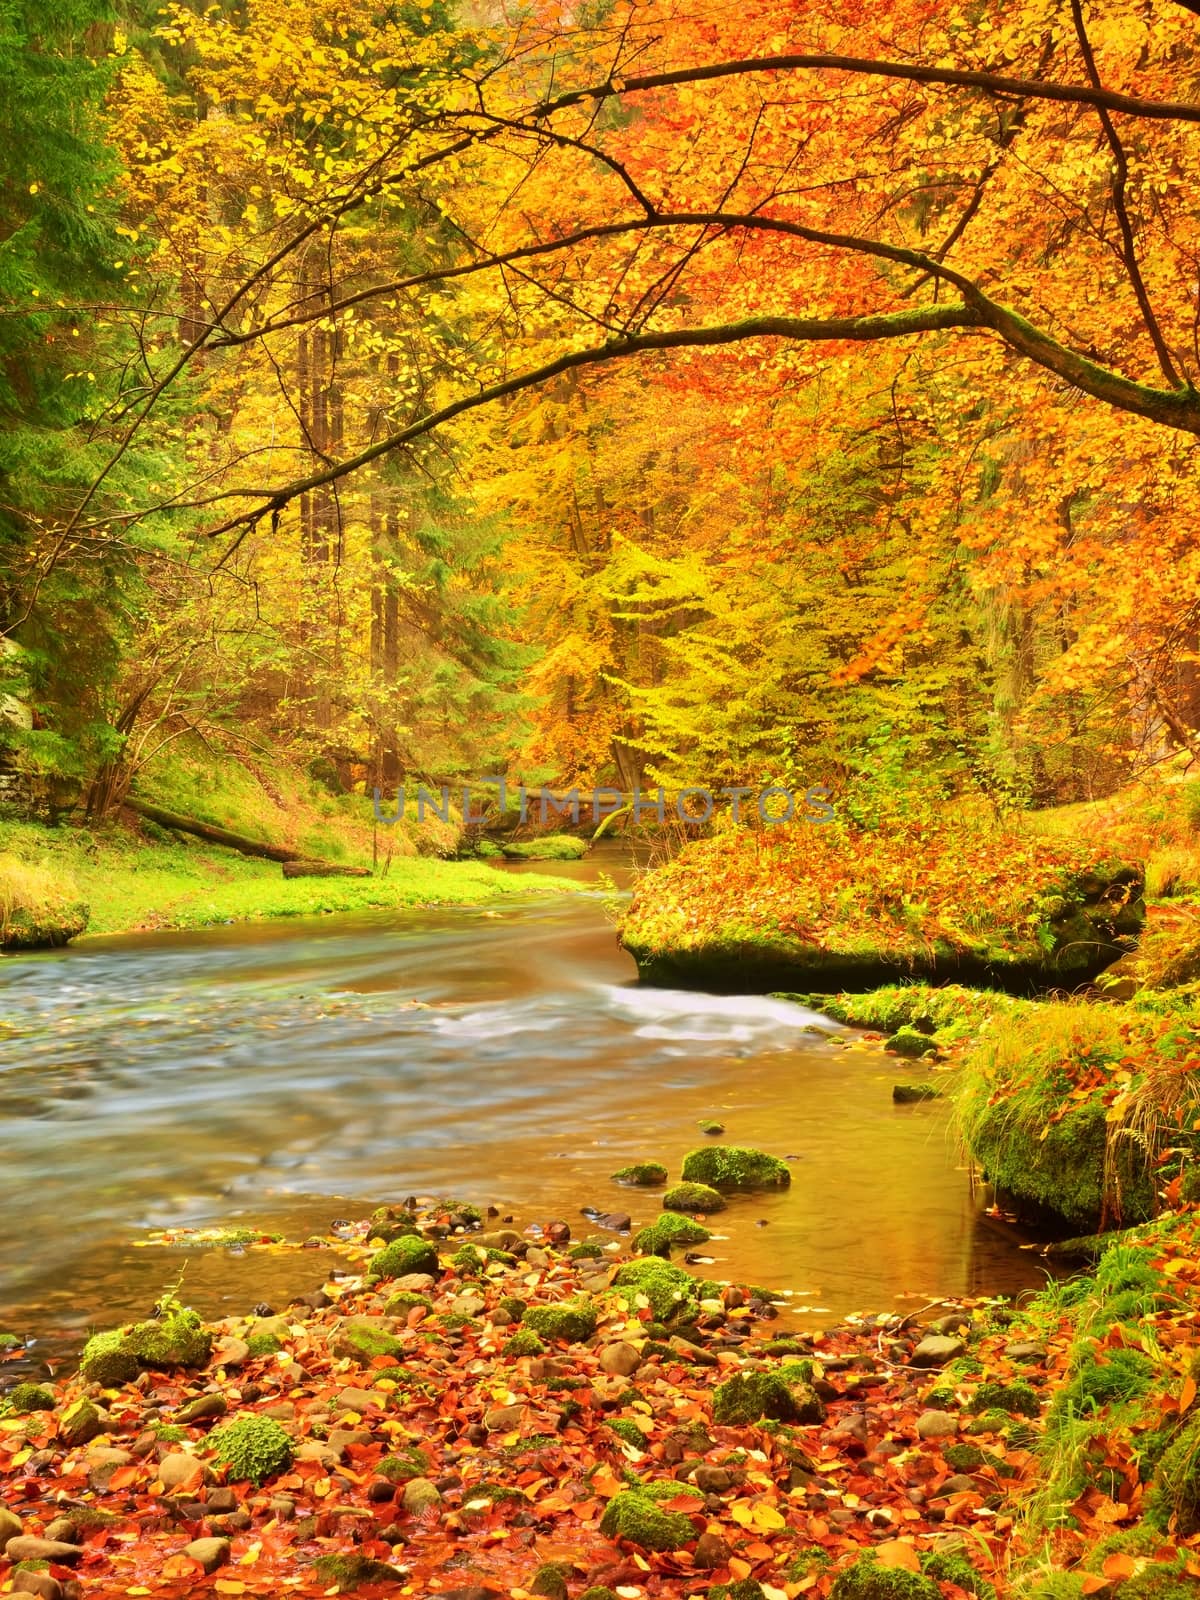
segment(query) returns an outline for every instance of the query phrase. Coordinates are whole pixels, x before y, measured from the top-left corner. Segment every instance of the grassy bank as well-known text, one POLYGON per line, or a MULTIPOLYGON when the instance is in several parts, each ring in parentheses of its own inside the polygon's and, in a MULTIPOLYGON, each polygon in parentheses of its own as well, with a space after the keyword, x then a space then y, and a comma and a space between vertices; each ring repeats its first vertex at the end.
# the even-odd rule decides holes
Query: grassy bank
POLYGON ((139 797, 165 809, 337 865, 377 868, 370 878, 283 879, 279 863, 257 859, 174 832, 129 813, 93 828, 68 821, 54 828, 28 821, 0 820, 0 923, 22 918, 43 929, 52 922, 79 933, 78 906, 88 907, 87 935, 165 928, 186 928, 336 912, 427 905, 478 905, 579 887, 544 875, 510 876, 480 861, 447 861, 461 841, 461 822, 452 811, 448 822, 427 811, 422 822, 409 815, 394 827, 374 826, 370 796, 331 794, 288 768, 259 773, 237 762, 183 749, 147 769, 139 788, 139 797))
POLYGON ((622 926, 622 941, 652 980, 690 982, 712 987, 866 989, 908 974, 1025 989, 1084 981, 1120 953, 1120 941, 1141 926, 1140 875, 1100 842, 1033 833, 1020 818, 1009 821, 942 809, 867 829, 840 822, 734 829, 686 845, 675 859, 642 879, 622 926))

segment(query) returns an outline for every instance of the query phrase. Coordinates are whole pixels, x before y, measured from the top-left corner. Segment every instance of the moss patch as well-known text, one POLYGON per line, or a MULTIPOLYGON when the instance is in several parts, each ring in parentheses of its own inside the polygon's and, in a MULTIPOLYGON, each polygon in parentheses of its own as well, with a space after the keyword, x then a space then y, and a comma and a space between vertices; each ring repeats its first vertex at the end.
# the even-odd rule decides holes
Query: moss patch
POLYGON ((786 1163, 762 1151, 750 1148, 720 1145, 710 1145, 693 1150, 685 1156, 682 1171, 683 1181, 707 1185, 716 1190, 743 1190, 750 1191, 790 1185, 791 1175, 786 1163))
POLYGON ((236 1481, 248 1481, 259 1487, 269 1478, 285 1471, 292 1463, 294 1450, 291 1438, 278 1422, 263 1416, 243 1416, 214 1430, 207 1439, 217 1461, 228 1469, 230 1477, 236 1481))
POLYGON ((670 1187, 663 1196, 662 1203, 664 1210, 687 1214, 707 1214, 724 1210, 727 1204, 725 1198, 714 1188, 704 1182, 683 1182, 670 1187))

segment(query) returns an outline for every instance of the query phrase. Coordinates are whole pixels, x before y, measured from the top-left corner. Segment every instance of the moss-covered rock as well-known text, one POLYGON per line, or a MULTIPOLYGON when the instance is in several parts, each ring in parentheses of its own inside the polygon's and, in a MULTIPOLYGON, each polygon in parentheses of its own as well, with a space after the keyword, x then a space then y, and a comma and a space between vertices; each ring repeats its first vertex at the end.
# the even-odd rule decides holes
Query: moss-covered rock
POLYGON ((1187 1539, 1200 1531, 1200 1415, 1184 1428, 1162 1456, 1155 1476, 1152 1503, 1153 1516, 1164 1527, 1169 1517, 1174 1517, 1179 1535, 1187 1539))
POLYGON ((544 1354, 547 1348, 542 1338, 532 1328, 521 1328, 518 1332, 510 1337, 503 1346, 504 1355, 510 1358, 534 1357, 544 1354))
POLYGON ((433 1305, 429 1297, 413 1291, 399 1291, 388 1299, 385 1305, 385 1315, 399 1319, 407 1319, 415 1307, 420 1307, 428 1313, 432 1311, 433 1305))
POLYGON ((686 1245, 707 1242, 712 1236, 709 1230, 685 1216, 665 1211, 654 1222, 634 1235, 633 1246, 636 1251, 646 1255, 669 1256, 672 1245, 686 1245))
POLYGON ((645 1550, 668 1551, 681 1549, 697 1537, 697 1532, 690 1519, 682 1513, 663 1511, 643 1488, 619 1492, 608 1503, 600 1523, 600 1531, 610 1538, 623 1540, 645 1550))
POLYGON ((364 1321, 353 1320, 343 1324, 332 1336, 330 1342, 331 1353, 337 1358, 350 1360, 363 1364, 368 1364, 381 1357, 390 1357, 399 1360, 405 1350, 402 1342, 375 1324, 364 1321))
POLYGON ((8 1394, 8 1403, 11 1411, 15 1414, 29 1414, 54 1410, 56 1402, 53 1392, 44 1386, 33 1383, 23 1383, 14 1387, 8 1394))
POLYGON ((212 1354, 213 1338, 195 1311, 175 1306, 164 1316, 95 1335, 87 1342, 81 1355, 80 1374, 85 1380, 107 1388, 115 1388, 134 1380, 141 1368, 198 1368, 206 1364, 212 1354))
POLYGON ((505 856, 517 859, 566 861, 582 859, 586 855, 587 847, 585 841, 571 835, 551 834, 522 843, 502 842, 500 848, 505 856))
POLYGON ((590 1587, 578 1596, 576 1600, 619 1600, 614 1591, 605 1585, 590 1587))
POLYGON ((706 1592, 706 1600, 766 1600, 765 1590, 755 1579, 743 1579, 730 1584, 722 1584, 711 1586, 706 1592))
POLYGON ((90 909, 78 896, 78 891, 69 878, 41 867, 30 866, 7 852, 0 855, 0 949, 34 949, 61 947, 85 930, 90 909))
POLYGON ((436 1250, 430 1242, 418 1236, 404 1235, 388 1244, 371 1259, 367 1278, 372 1281, 388 1278, 397 1278, 419 1273, 436 1277, 441 1272, 436 1250))
POLYGON ((88 1398, 80 1398, 67 1407, 59 1417, 58 1438, 64 1448, 71 1449, 95 1439, 108 1430, 112 1420, 88 1398))
POLYGON ((921 1557, 922 1573, 939 1582, 950 1582, 965 1592, 977 1596, 979 1600, 996 1600, 996 1590, 994 1585, 982 1576, 960 1552, 951 1550, 930 1551, 921 1557))
POLYGON ((784 1162, 760 1150, 738 1146, 710 1145, 690 1151, 684 1159, 682 1177, 684 1181, 703 1184, 717 1190, 755 1190, 788 1186, 791 1181, 790 1171, 784 1162))
POLYGON ((981 1384, 972 1395, 968 1410, 977 1415, 992 1410, 997 1410, 1036 1418, 1041 1408, 1041 1397, 1030 1385, 1018 1382, 1008 1384, 990 1383, 981 1384))
POLYGON ((529 1594, 546 1597, 546 1600, 568 1600, 568 1580, 573 1570, 569 1562, 550 1561, 542 1564, 535 1573, 529 1587, 529 1594))
POLYGON ((432 1469, 430 1460, 418 1446, 409 1446, 397 1450, 392 1454, 382 1459, 376 1469, 377 1473, 394 1483, 405 1483, 413 1479, 426 1477, 432 1469))
POLYGON ((642 1162, 627 1166, 612 1174, 612 1180, 625 1185, 641 1187, 656 1187, 666 1183, 668 1178, 668 1169, 658 1162, 642 1162))
POLYGON ((661 1200, 664 1210, 688 1215, 713 1213, 725 1209, 727 1203, 723 1195, 705 1182, 682 1182, 668 1189, 661 1200))
POLYGON ((575 1343, 585 1341, 594 1334, 597 1323, 596 1310, 590 1300, 581 1297, 557 1305, 527 1308, 523 1320, 525 1328, 546 1339, 575 1343))
POLYGON ((866 1553, 838 1574, 830 1592, 830 1600, 942 1600, 941 1592, 934 1578, 905 1569, 880 1566, 872 1554, 866 1553))
POLYGON ((400 1569, 387 1563, 368 1558, 357 1552, 350 1552, 343 1554, 326 1554, 313 1561, 313 1570, 327 1587, 335 1585, 342 1591, 352 1591, 365 1584, 403 1584, 407 1575, 400 1569))
POLYGON ((679 1318, 696 1314, 702 1286, 690 1273, 655 1256, 649 1256, 622 1264, 613 1281, 613 1287, 635 1302, 640 1295, 645 1298, 656 1320, 664 1325, 679 1318))
POLYGON ((938 1049, 936 1042, 928 1035, 918 1029, 908 1026, 902 1026, 885 1040, 885 1049, 890 1052, 911 1059, 917 1059, 929 1054, 936 1054, 938 1049))
POLYGON ((274 1334, 267 1332, 262 1332, 248 1336, 246 1341, 249 1359, 257 1359, 280 1353, 284 1347, 281 1342, 274 1334))
POLYGON ((209 1435, 208 1442, 216 1460, 228 1469, 230 1476, 236 1481, 248 1481, 259 1486, 269 1478, 287 1470, 293 1461, 294 1451, 292 1439, 279 1423, 270 1418, 253 1415, 240 1417, 216 1429, 209 1435))
POLYGON ((786 1363, 779 1368, 763 1371, 742 1371, 719 1385, 713 1393, 712 1414, 715 1423, 733 1426, 749 1424, 764 1418, 804 1425, 818 1423, 825 1417, 825 1408, 809 1381, 811 1367, 804 1363, 786 1363))

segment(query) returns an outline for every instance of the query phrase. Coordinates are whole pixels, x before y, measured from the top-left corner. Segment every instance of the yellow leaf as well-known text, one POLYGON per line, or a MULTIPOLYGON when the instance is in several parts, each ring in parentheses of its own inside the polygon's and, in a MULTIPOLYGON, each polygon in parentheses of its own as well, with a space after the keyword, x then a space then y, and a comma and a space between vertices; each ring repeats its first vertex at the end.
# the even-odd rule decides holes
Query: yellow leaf
POLYGON ((214 1586, 217 1593, 239 1595, 246 1593, 246 1585, 240 1581, 228 1579, 218 1579, 214 1586))

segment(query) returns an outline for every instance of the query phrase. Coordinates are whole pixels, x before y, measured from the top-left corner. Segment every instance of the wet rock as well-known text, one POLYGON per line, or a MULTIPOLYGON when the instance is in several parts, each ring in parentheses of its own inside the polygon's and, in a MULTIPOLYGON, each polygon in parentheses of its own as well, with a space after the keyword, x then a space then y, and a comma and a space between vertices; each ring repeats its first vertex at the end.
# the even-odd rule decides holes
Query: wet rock
POLYGON ((546 1251, 537 1247, 530 1247, 526 1255, 526 1263, 534 1268, 544 1269, 550 1265, 550 1258, 546 1251))
POLYGON ((443 1497, 434 1483, 427 1478, 414 1478, 405 1485, 403 1496, 403 1503, 405 1511, 412 1515, 416 1516, 439 1505, 443 1497))
POLYGON ((229 1487, 222 1486, 212 1488, 207 1495, 206 1505, 209 1511, 219 1513, 232 1512, 238 1508, 238 1499, 234 1490, 229 1487))
POLYGON ((294 1500, 286 1496, 275 1496, 269 1502, 269 1509, 273 1516, 281 1521, 290 1521, 295 1517, 296 1506, 294 1500))
POLYGON ((218 1537, 205 1537, 190 1542, 184 1549, 182 1553, 190 1559, 199 1563, 206 1574, 211 1574, 227 1563, 230 1557, 231 1543, 229 1539, 218 1537))
POLYGON ((1005 1346, 1004 1353, 1007 1358, 1020 1362, 1039 1363, 1045 1360, 1048 1352, 1046 1345, 1033 1341, 1015 1341, 1005 1346))
POLYGON ((524 1411, 521 1404, 490 1408, 483 1416, 483 1425, 490 1432, 498 1432, 509 1431, 520 1426, 524 1411))
POLYGON ((948 1438, 958 1434, 959 1420, 955 1414, 940 1410, 932 1409, 921 1413, 917 1421, 917 1434, 920 1439, 948 1438))
POLYGON ((367 1495, 369 1501, 374 1504, 382 1504, 393 1500, 395 1495, 395 1485, 385 1478, 374 1479, 369 1485, 367 1495))
POLYGON ((213 1364, 230 1368, 240 1367, 250 1358, 249 1345, 243 1340, 231 1335, 220 1339, 214 1348, 213 1364))
POLYGON ((731 1553, 730 1547, 722 1537, 711 1532, 704 1532, 696 1543, 693 1559, 695 1567, 700 1570, 712 1570, 727 1564, 731 1553))
POLYGON ((939 1498, 966 1492, 977 1492, 979 1487, 975 1480, 966 1474, 958 1474, 947 1479, 940 1487, 937 1492, 939 1498))
POLYGON ((683 1359, 696 1366, 715 1367, 719 1364, 716 1356, 702 1347, 690 1344, 686 1340, 674 1335, 669 1341, 670 1348, 683 1359))
POLYGON ((213 1392, 200 1396, 183 1406, 176 1414, 174 1420, 181 1425, 188 1425, 198 1421, 224 1416, 228 1410, 228 1403, 223 1394, 213 1392))
POLYGON ((84 1553, 83 1548, 76 1544, 30 1536, 20 1536, 9 1539, 4 1554, 8 1561, 14 1563, 25 1561, 44 1561, 62 1565, 71 1564, 80 1559, 84 1553))
POLYGON ((971 1319, 968 1313, 961 1311, 956 1311, 931 1321, 928 1325, 928 1332, 944 1336, 953 1335, 970 1326, 971 1319))
POLYGON ((965 1354, 966 1345, 963 1339, 947 1335, 930 1334, 924 1337, 914 1349, 910 1359, 913 1366, 925 1368, 940 1367, 965 1354))
POLYGON ((207 1481, 211 1475, 205 1465, 195 1457, 181 1452, 172 1452, 165 1457, 158 1467, 157 1472, 158 1479, 168 1493, 186 1489, 195 1489, 207 1481))
POLYGON ((63 1585, 47 1571, 25 1569, 14 1572, 12 1579, 12 1588, 14 1593, 36 1595, 42 1600, 63 1600, 64 1590, 63 1585))
POLYGON ((610 1212, 599 1215, 595 1220, 598 1226, 608 1231, 617 1232, 629 1232, 632 1226, 632 1219, 628 1213, 610 1212))
POLYGON ((603 1370, 612 1375, 623 1377, 631 1376, 641 1364, 641 1356, 636 1347, 626 1341, 618 1341, 603 1348, 599 1355, 599 1363, 603 1370))
POLYGON ((692 1481, 705 1494, 718 1494, 732 1487, 734 1479, 731 1473, 724 1468, 707 1463, 701 1463, 692 1474, 692 1481))
POLYGON ((64 1448, 71 1449, 88 1442, 110 1431, 112 1424, 109 1413, 84 1397, 67 1408, 59 1419, 58 1437, 64 1448))

